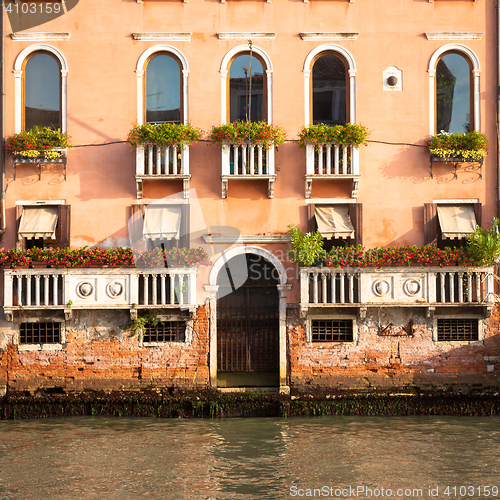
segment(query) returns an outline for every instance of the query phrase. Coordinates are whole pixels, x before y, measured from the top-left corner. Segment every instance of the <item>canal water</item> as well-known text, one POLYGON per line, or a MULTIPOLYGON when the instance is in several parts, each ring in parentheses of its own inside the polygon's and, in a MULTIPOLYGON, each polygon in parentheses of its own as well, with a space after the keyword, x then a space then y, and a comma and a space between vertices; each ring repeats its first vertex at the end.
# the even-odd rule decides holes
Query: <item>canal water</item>
POLYGON ((273 418, 205 420, 181 420, 141 418, 71 417, 0 422, 0 500, 175 499, 211 500, 232 499, 344 498, 415 499, 500 498, 500 417, 332 417, 277 419, 273 418))

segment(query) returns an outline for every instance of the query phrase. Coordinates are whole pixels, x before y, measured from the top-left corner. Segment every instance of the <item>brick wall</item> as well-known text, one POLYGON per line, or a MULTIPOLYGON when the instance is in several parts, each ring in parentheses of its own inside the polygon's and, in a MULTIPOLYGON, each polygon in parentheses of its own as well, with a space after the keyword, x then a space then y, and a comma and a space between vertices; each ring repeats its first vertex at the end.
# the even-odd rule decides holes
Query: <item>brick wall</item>
POLYGON ((500 358, 499 309, 497 305, 489 319, 484 322, 485 337, 483 341, 471 343, 433 342, 432 319, 413 313, 411 309, 397 312, 401 325, 411 318, 413 323, 411 336, 380 336, 380 324, 386 324, 392 318, 379 318, 380 310, 369 308, 365 319, 358 320, 358 338, 356 342, 343 344, 339 342, 306 344, 306 322, 298 317, 298 309, 290 309, 288 313, 288 329, 289 382, 291 387, 303 389, 325 387, 340 389, 360 389, 381 388, 402 389, 415 387, 447 389, 454 386, 467 387, 499 387, 500 358))
POLYGON ((4 345, 0 353, 0 384, 6 385, 9 390, 22 391, 33 391, 44 388, 61 388, 66 391, 89 389, 103 390, 120 389, 132 389, 152 387, 207 387, 209 378, 207 357, 208 347, 208 320, 206 307, 199 307, 194 321, 192 343, 169 343, 156 347, 139 347, 139 338, 121 330, 120 326, 129 323, 128 313, 116 311, 75 312, 73 318, 65 323, 66 341, 61 350, 27 351, 20 350, 13 342, 15 324, 10 323, 10 333, 3 327, 4 345))

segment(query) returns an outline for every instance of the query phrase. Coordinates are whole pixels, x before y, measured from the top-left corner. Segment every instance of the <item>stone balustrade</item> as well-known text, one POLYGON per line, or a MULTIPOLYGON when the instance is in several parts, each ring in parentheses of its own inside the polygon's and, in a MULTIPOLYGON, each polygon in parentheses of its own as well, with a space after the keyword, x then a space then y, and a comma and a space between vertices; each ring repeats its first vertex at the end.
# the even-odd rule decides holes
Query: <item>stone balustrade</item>
POLYGON ((152 307, 156 308, 189 309, 193 310, 196 306, 196 269, 134 269, 130 268, 88 269, 75 268, 59 269, 18 269, 4 271, 4 309, 7 315, 12 317, 12 311, 19 309, 63 309, 69 311, 73 308, 80 309, 131 309, 152 307))
POLYGON ((352 146, 345 146, 332 143, 316 147, 311 144, 306 144, 306 173, 305 177, 306 187, 306 198, 311 198, 312 180, 318 180, 352 179, 352 197, 356 199, 360 175, 359 164, 359 150, 352 146))
POLYGON ((274 147, 264 148, 260 145, 251 142, 247 142, 242 144, 225 144, 222 148, 222 198, 227 198, 228 181, 234 179, 244 180, 247 179, 268 179, 268 198, 274 198, 274 184, 276 176, 275 171, 275 162, 274 147))
POLYGON ((431 267, 354 268, 349 269, 317 268, 301 268, 300 274, 301 309, 312 307, 327 307, 347 305, 370 306, 393 305, 411 306, 426 305, 479 305, 492 304, 494 300, 494 268, 431 267))
POLYGON ((190 176, 189 167, 189 147, 187 146, 183 149, 175 147, 169 147, 154 145, 143 146, 139 144, 136 148, 136 177, 138 198, 142 198, 142 184, 143 180, 157 180, 181 179, 183 182, 184 197, 188 197, 190 176))

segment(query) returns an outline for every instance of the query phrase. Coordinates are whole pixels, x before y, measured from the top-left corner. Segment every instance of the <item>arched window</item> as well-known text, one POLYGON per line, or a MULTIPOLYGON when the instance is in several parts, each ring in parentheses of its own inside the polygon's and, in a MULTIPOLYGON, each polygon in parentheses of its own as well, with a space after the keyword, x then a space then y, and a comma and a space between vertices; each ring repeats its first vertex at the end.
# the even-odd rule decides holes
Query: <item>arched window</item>
POLYGON ((248 119, 252 121, 258 121, 267 120, 267 112, 266 108, 267 96, 267 89, 265 73, 265 65, 264 61, 253 53, 251 57, 249 52, 236 56, 231 62, 229 72, 229 114, 228 118, 229 122, 244 121, 248 119))
POLYGON ((321 54, 313 61, 311 89, 312 103, 311 109, 312 115, 311 119, 313 124, 324 123, 329 125, 344 124, 349 121, 348 110, 348 95, 347 72, 346 64, 343 58, 331 52, 321 54))
POLYGON ((473 87, 471 67, 469 60, 461 54, 454 52, 449 52, 442 55, 439 59, 436 66, 436 78, 435 82, 436 88, 436 133, 443 131, 451 133, 463 133, 468 132, 474 129, 474 124, 470 125, 474 115, 473 107, 474 101, 471 91, 473 87))
POLYGON ((331 125, 356 122, 356 103, 355 94, 356 66, 352 55, 344 48, 335 44, 324 44, 313 49, 306 58, 303 66, 304 80, 304 108, 305 112, 304 121, 305 125, 324 123, 331 125))
POLYGON ((462 133, 473 130, 480 131, 481 127, 480 110, 480 67, 479 60, 473 51, 465 45, 452 43, 441 47, 431 56, 428 70, 429 74, 429 134, 433 135, 442 131, 453 133, 462 133))
POLYGON ((182 108, 182 99, 181 86, 182 82, 181 73, 181 66, 177 59, 165 53, 154 54, 147 62, 146 69, 144 100, 144 123, 159 123, 163 122, 178 123, 183 123, 182 108))
POLYGON ((154 45, 143 52, 138 61, 136 69, 137 81, 137 123, 141 125, 148 122, 153 123, 165 122, 178 123, 187 123, 189 119, 188 114, 188 81, 189 69, 187 61, 183 54, 176 48, 170 45, 154 45))
POLYGON ((30 130, 37 126, 41 127, 62 128, 61 97, 61 69, 58 59, 51 54, 46 52, 34 52, 30 57, 25 60, 23 69, 24 81, 24 97, 22 117, 22 128, 26 130, 30 130))

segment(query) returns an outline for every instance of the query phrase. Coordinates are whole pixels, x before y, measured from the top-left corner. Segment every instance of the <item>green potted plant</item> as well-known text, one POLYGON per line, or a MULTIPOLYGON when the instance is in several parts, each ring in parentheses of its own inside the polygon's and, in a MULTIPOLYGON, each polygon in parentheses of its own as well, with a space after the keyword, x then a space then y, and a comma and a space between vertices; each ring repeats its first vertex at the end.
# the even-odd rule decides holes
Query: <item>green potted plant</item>
POLYGON ((140 145, 145 146, 154 145, 168 147, 177 147, 177 149, 182 150, 199 140, 201 136, 200 131, 189 124, 163 123, 153 124, 148 122, 147 124, 134 126, 128 135, 127 141, 133 150, 140 145))
POLYGON ((492 228, 488 230, 479 226, 476 228, 475 232, 470 235, 467 240, 467 249, 471 257, 479 263, 480 265, 487 266, 494 264, 500 255, 500 238, 499 229, 500 223, 499 219, 494 218, 492 222, 492 228))
POLYGON ((70 141, 68 135, 60 131, 60 129, 53 129, 49 127, 35 127, 31 130, 11 135, 5 139, 5 144, 4 148, 6 153, 14 156, 17 163, 34 163, 42 161, 57 163, 63 161, 63 156, 67 155, 67 149, 71 147, 70 141))
POLYGON ((262 146, 263 149, 267 149, 273 146, 276 147, 283 143, 286 137, 286 132, 280 127, 263 121, 255 122, 244 122, 239 121, 212 127, 208 137, 212 145, 221 148, 229 144, 235 144, 240 145, 246 143, 251 143, 262 146))
POLYGON ((462 134, 460 133, 448 133, 442 130, 440 133, 430 137, 425 144, 425 151, 431 154, 433 161, 456 162, 476 162, 481 161, 486 157, 488 142, 486 135, 477 131, 473 131, 462 134))
POLYGON ((309 266, 322 265, 322 263, 326 257, 326 252, 323 248, 323 236, 317 231, 313 233, 304 233, 299 227, 292 225, 288 225, 288 232, 293 250, 287 250, 288 257, 299 266, 309 266))
POLYGON ((362 145, 367 145, 367 138, 371 132, 365 126, 354 123, 348 123, 344 125, 335 125, 331 126, 322 123, 304 126, 298 135, 298 141, 301 148, 304 149, 308 143, 312 145, 317 149, 326 144, 335 144, 343 146, 352 146, 358 149, 362 145))

